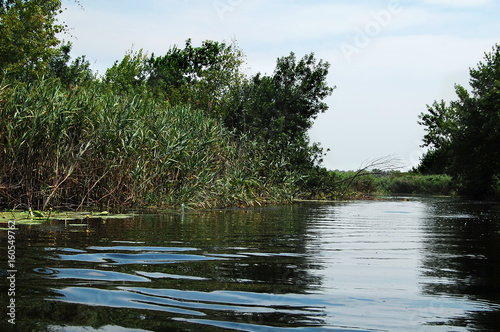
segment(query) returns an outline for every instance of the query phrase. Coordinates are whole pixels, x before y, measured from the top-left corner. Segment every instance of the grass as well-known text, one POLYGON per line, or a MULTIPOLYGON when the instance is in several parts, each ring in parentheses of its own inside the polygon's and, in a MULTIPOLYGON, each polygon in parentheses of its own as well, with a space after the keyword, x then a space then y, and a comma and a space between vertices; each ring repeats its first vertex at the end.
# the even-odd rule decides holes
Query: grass
POLYGON ((445 175, 425 175, 402 173, 394 173, 389 176, 379 177, 376 181, 378 190, 384 192, 396 194, 398 193, 421 194, 448 195, 452 195, 455 190, 451 176, 445 175))
POLYGON ((115 95, 94 83, 65 89, 56 80, 43 79, 28 83, 0 83, 0 206, 47 211, 50 207, 81 210, 88 206, 100 209, 120 209, 137 206, 167 207, 180 206, 207 208, 240 205, 254 205, 291 200, 296 190, 296 176, 283 170, 287 161, 267 160, 264 148, 235 140, 232 133, 216 120, 209 117, 203 112, 187 107, 171 107, 156 101, 115 95))
POLYGON ((302 198, 318 200, 341 200, 364 199, 370 198, 374 195, 387 194, 419 194, 442 195, 454 195, 456 190, 454 183, 451 177, 447 175, 424 175, 409 173, 372 171, 327 171, 323 169, 313 176, 314 181, 310 187, 314 189, 306 193, 302 198))
POLYGON ((353 178, 356 172, 340 172, 339 178, 343 179, 342 183, 344 187, 343 190, 348 190, 364 194, 421 194, 444 195, 452 195, 454 191, 453 181, 451 177, 447 175, 424 175, 408 173, 394 172, 372 172, 374 173, 366 172, 359 176, 353 178))

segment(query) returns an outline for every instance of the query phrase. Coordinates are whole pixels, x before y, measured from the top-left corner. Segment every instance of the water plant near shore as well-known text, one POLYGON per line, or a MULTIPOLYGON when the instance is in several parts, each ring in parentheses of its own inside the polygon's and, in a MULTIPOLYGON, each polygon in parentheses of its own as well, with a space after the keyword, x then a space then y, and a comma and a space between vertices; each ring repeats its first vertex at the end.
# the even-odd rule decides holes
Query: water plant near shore
POLYGON ((9 207, 16 206, 44 210, 51 206, 79 208, 86 206, 112 207, 149 206, 163 207, 180 205, 202 207, 261 204, 269 200, 278 201, 291 200, 295 187, 296 176, 282 167, 288 160, 268 160, 262 147, 238 139, 217 120, 198 110, 185 106, 171 107, 157 100, 115 95, 94 82, 64 88, 57 79, 39 79, 29 83, 3 82, 0 87, 0 205, 9 207))

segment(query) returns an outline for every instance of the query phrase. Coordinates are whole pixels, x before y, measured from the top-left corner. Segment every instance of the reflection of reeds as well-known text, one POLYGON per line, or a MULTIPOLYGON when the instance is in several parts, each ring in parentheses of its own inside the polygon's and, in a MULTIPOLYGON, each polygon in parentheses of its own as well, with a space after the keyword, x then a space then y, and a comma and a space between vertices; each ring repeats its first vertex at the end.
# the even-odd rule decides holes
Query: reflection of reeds
POLYGON ((183 204, 206 207, 249 204, 259 204, 268 199, 281 200, 290 199, 295 187, 293 175, 284 173, 281 163, 268 161, 258 146, 236 142, 231 133, 215 120, 207 117, 205 113, 186 107, 169 108, 156 101, 118 96, 105 92, 98 86, 76 86, 70 89, 62 88, 56 81, 40 80, 29 84, 19 83, 1 86, 0 92, 0 205, 8 206, 23 205, 43 210, 51 206, 73 206, 96 205, 113 207, 128 206, 174 206, 183 204))

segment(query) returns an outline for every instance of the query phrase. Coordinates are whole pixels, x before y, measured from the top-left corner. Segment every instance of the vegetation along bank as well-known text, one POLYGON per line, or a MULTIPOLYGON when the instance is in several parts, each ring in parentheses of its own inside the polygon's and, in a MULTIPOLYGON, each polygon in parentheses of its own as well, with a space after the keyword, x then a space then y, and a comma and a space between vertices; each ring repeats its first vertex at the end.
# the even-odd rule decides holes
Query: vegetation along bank
POLYGON ((100 76, 92 72, 85 57, 70 59, 71 44, 56 39, 67 28, 55 20, 60 8, 60 1, 0 1, 0 161, 0 206, 7 208, 35 209, 96 207, 101 209, 145 206, 164 207, 174 206, 217 207, 238 205, 253 206, 267 203, 290 202, 299 192, 308 172, 320 162, 322 150, 318 145, 309 143, 307 132, 316 116, 328 108, 323 99, 334 91, 326 83, 329 64, 315 58, 312 53, 298 59, 293 53, 278 59, 273 75, 258 74, 250 77, 241 74, 245 56, 235 43, 206 41, 196 48, 188 39, 183 49, 175 46, 162 56, 131 51, 100 76))
POLYGON ((500 121, 500 59, 498 45, 471 74, 472 94, 458 85, 457 92, 459 100, 449 104, 436 102, 419 118, 427 133, 423 143, 430 149, 412 175, 363 168, 353 173, 329 171, 321 166, 324 151, 317 143, 311 143, 307 133, 317 115, 329 109, 324 100, 335 90, 326 83, 330 64, 315 58, 313 52, 298 58, 294 53, 278 58, 273 74, 244 75, 245 55, 235 42, 206 41, 195 47, 189 39, 182 48, 173 45, 165 55, 149 54, 142 50, 128 52, 101 76, 93 72, 84 56, 71 59, 71 44, 57 39, 67 28, 55 18, 61 9, 61 1, 0 1, 0 207, 37 210, 98 208, 102 210, 138 207, 185 207, 208 208, 230 206, 257 206, 269 203, 291 202, 296 198, 353 198, 376 192, 414 192, 448 194, 455 192, 476 197, 500 197, 500 157, 498 148, 500 121))

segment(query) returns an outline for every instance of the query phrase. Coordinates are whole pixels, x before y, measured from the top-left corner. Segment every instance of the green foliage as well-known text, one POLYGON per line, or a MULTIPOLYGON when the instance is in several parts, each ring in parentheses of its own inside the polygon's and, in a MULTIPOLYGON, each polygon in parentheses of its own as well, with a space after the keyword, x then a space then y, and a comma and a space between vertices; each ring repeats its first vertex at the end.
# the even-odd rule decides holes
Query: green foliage
POLYGON ((127 205, 186 205, 211 206, 245 204, 259 204, 271 200, 291 200, 297 193, 298 180, 304 186, 308 181, 304 180, 321 161, 324 152, 318 144, 310 144, 307 132, 317 114, 328 109, 323 100, 333 92, 326 83, 329 64, 315 59, 312 53, 297 61, 294 54, 279 59, 272 77, 257 75, 249 79, 242 74, 245 56, 235 43, 206 41, 196 48, 188 38, 184 48, 173 47, 163 56, 149 55, 141 50, 137 52, 129 51, 107 71, 102 79, 93 74, 84 56, 70 61, 71 44, 59 41, 56 36, 65 30, 65 26, 58 23, 56 17, 61 11, 61 1, 7 0, 0 2, 0 175, 0 205, 22 205, 44 209, 54 204, 122 206, 127 205))
POLYGON ((313 167, 310 171, 307 177, 305 177, 305 182, 302 186, 305 190, 301 197, 308 199, 322 200, 326 199, 331 200, 335 200, 358 199, 362 197, 379 192, 375 175, 367 171, 362 170, 358 171, 330 171, 322 167, 313 167))
POLYGON ((206 40, 200 47, 193 47, 189 39, 183 49, 174 46, 163 57, 158 57, 153 54, 149 57, 141 52, 128 52, 122 61, 118 62, 106 72, 104 82, 110 90, 122 95, 138 95, 163 101, 168 101, 169 105, 190 105, 194 108, 205 110, 208 116, 223 121, 226 127, 233 131, 242 146, 247 139, 258 143, 270 160, 286 160, 286 170, 293 172, 299 172, 304 176, 322 161, 323 151, 319 145, 310 143, 307 134, 315 117, 329 108, 323 100, 334 91, 326 83, 329 64, 315 59, 312 53, 298 60, 293 53, 278 60, 273 76, 262 76, 258 74, 250 78, 243 77, 241 67, 244 61, 244 55, 234 42, 230 45, 206 40))
POLYGON ((291 164, 294 169, 306 174, 322 161, 323 151, 317 144, 310 144, 307 132, 318 114, 327 110, 328 106, 323 100, 332 93, 333 88, 328 87, 326 80, 329 64, 322 61, 316 61, 313 53, 305 56, 298 61, 292 52, 289 56, 278 59, 275 71, 272 76, 264 76, 257 74, 232 91, 232 99, 228 110, 222 113, 224 122, 228 127, 235 129, 237 133, 246 133, 252 139, 268 146, 269 153, 277 157, 286 156, 291 159, 291 164))
POLYGON ((85 58, 85 56, 79 57, 75 59, 70 63, 70 53, 72 45, 69 43, 61 45, 58 53, 53 57, 49 63, 49 68, 46 76, 59 79, 64 86, 69 87, 81 84, 89 83, 96 79, 90 68, 90 63, 85 58))
POLYGON ((418 173, 426 175, 437 174, 446 174, 448 171, 448 164, 450 157, 451 150, 446 146, 439 149, 431 149, 424 154, 421 159, 420 163, 416 169, 418 173))
POLYGON ((91 205, 110 207, 131 206, 177 206, 182 205, 208 207, 245 204, 261 204, 266 202, 290 200, 295 192, 296 175, 282 171, 284 161, 269 160, 258 146, 244 147, 234 141, 233 135, 214 119, 206 116, 204 112, 185 107, 168 107, 154 100, 120 96, 103 89, 96 83, 65 88, 58 79, 46 79, 28 83, 2 83, 0 93, 0 205, 7 206, 19 205, 42 210, 50 206, 67 206, 80 207, 91 205))
POLYGON ((401 173, 393 173, 387 176, 377 177, 375 180, 377 191, 394 194, 423 194, 446 195, 452 194, 454 190, 451 176, 445 175, 425 175, 401 173))
POLYGON ((146 82, 147 72, 147 54, 143 54, 143 50, 136 52, 130 51, 125 54, 125 55, 121 62, 116 61, 113 66, 106 71, 103 81, 113 92, 122 95, 138 95, 143 96, 147 90, 146 82))
POLYGON ((315 188, 317 191, 310 191, 306 198, 323 199, 347 199, 363 197, 370 197, 366 195, 389 194, 418 194, 451 195, 454 193, 454 186, 451 176, 445 175, 424 175, 411 173, 370 171, 363 170, 359 171, 328 171, 325 169, 318 169, 316 176, 311 176, 316 182, 310 184, 310 188, 315 188))
POLYGON ((365 170, 359 170, 357 171, 333 172, 330 173, 335 174, 336 181, 333 187, 334 189, 334 198, 339 199, 359 198, 362 194, 364 196, 381 192, 377 186, 377 179, 375 174, 365 170))
POLYGON ((56 17, 61 11, 61 2, 57 0, 6 0, 0 2, 0 80, 6 71, 11 76, 25 79, 32 78, 37 74, 44 74, 48 69, 50 60, 60 52, 57 47, 60 43, 56 35, 64 31, 65 26, 57 23, 56 17))
POLYGON ((146 92, 151 98, 168 100, 171 105, 183 105, 188 104, 198 109, 206 110, 212 116, 219 117, 223 111, 220 106, 226 103, 230 90, 239 85, 244 77, 240 72, 244 59, 243 53, 238 47, 235 41, 231 45, 213 41, 204 41, 200 47, 193 47, 189 38, 183 50, 174 45, 164 56, 147 55, 141 50, 137 52, 129 51, 121 62, 116 61, 113 67, 107 70, 104 80, 115 92, 123 94, 137 94, 142 95, 146 92))
POLYGON ((317 62, 312 52, 298 61, 292 52, 288 57, 279 58, 273 76, 263 76, 259 74, 255 75, 242 86, 236 97, 238 106, 231 112, 227 112, 224 120, 227 125, 241 132, 249 132, 265 141, 278 139, 284 134, 291 140, 302 136, 312 126, 312 121, 318 114, 327 110, 328 106, 323 100, 332 93, 333 88, 328 87, 326 80, 329 64, 322 61, 317 62))
POLYGON ((312 199, 318 199, 335 198, 331 196, 335 196, 334 192, 338 187, 338 182, 337 174, 329 171, 325 168, 320 166, 311 168, 309 172, 302 180, 301 187, 305 189, 302 195, 303 198, 312 199))
POLYGON ((430 147, 429 153, 424 157, 420 170, 424 172, 438 170, 452 175, 459 185, 462 193, 475 197, 483 197, 495 195, 496 189, 495 180, 500 173, 500 152, 498 148, 500 136, 500 48, 497 44, 491 53, 485 54, 485 62, 480 62, 477 69, 470 70, 472 92, 468 92, 464 87, 457 85, 456 90, 458 100, 452 102, 447 106, 444 102, 428 107, 428 112, 420 116, 420 124, 425 126, 427 133, 424 139, 424 146, 430 147))

